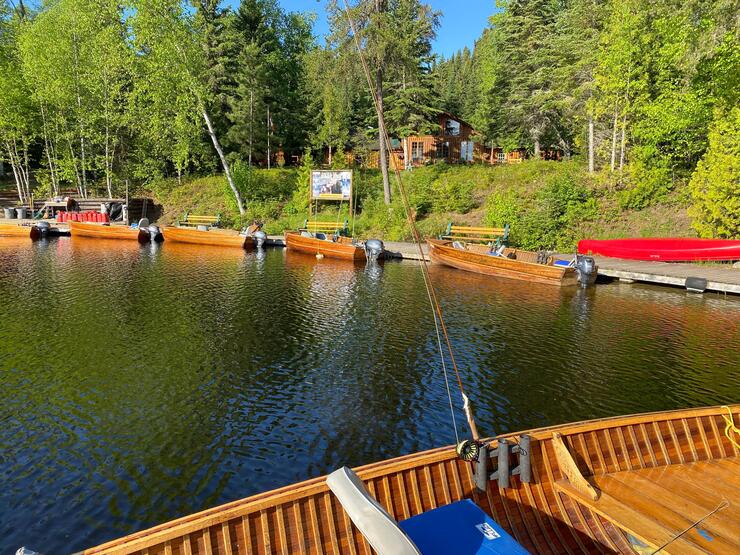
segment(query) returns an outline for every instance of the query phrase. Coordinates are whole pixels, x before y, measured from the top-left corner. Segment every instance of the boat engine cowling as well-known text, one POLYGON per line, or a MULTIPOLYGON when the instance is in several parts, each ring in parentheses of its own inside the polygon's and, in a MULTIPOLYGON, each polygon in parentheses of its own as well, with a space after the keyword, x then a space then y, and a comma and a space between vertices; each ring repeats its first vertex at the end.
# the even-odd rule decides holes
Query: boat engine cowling
POLYGON ((384 244, 381 240, 377 239, 369 239, 364 243, 363 247, 368 261, 376 261, 381 258, 384 252, 384 244))
POLYGON ((259 249, 263 248, 266 242, 267 238, 267 234, 260 229, 254 232, 253 235, 256 247, 259 249))
POLYGON ((31 233, 30 233, 32 240, 36 240, 48 237, 51 231, 51 226, 48 222, 44 221, 40 221, 31 228, 31 233))
POLYGON ((576 255, 575 267, 578 280, 582 287, 585 287, 594 283, 597 277, 598 269, 597 265, 593 257, 577 254, 576 255))
POLYGON ((152 224, 148 226, 149 238, 150 241, 159 243, 164 241, 164 237, 159 226, 152 224))

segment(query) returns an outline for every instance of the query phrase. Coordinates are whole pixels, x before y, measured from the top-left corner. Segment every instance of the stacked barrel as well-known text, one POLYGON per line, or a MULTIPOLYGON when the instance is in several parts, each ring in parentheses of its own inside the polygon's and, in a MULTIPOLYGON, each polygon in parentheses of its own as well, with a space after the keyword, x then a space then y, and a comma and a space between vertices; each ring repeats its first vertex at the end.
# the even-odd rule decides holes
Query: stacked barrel
POLYGON ((56 219, 57 223, 65 223, 70 221, 79 222, 102 223, 109 223, 110 221, 109 215, 94 211, 78 212, 73 212, 59 211, 56 219))

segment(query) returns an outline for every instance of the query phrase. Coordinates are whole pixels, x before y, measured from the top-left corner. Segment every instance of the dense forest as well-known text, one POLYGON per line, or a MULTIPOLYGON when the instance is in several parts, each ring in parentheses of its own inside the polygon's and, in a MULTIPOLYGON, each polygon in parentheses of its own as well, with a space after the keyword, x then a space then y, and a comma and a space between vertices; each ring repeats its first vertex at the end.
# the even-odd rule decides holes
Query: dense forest
POLYGON ((331 28, 325 38, 312 35, 313 14, 285 12, 277 0, 243 0, 232 8, 218 0, 51 0, 31 5, 3 0, 0 22, 0 147, 20 199, 74 189, 83 197, 94 192, 119 195, 125 181, 146 185, 167 177, 176 184, 195 176, 224 174, 235 208, 246 215, 255 190, 251 168, 311 163, 327 154, 330 165, 344 164, 349 150, 361 161, 364 153, 379 147, 383 203, 394 201, 381 125, 395 138, 433 132, 439 111, 448 111, 475 125, 478 141, 488 147, 523 148, 533 159, 554 148, 584 165, 586 172, 608 188, 623 208, 640 210, 670 195, 682 195, 690 205, 696 231, 704 236, 740 236, 740 10, 737 0, 514 0, 491 2, 491 14, 469 14, 491 20, 474 45, 445 60, 434 54, 432 46, 442 15, 420 0, 362 0, 325 2, 331 28), (369 86, 381 100, 384 120, 376 117, 369 86), (363 51, 369 74, 364 73, 350 20, 363 51))

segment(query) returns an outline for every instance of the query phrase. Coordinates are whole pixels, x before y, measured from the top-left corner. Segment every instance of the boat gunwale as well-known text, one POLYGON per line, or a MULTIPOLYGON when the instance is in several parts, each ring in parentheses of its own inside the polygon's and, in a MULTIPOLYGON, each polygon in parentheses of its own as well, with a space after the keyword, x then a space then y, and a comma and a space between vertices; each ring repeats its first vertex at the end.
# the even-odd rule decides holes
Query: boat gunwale
MULTIPOLYGON (((325 474, 300 482, 281 487, 178 518, 82 551, 84 555, 118 552, 132 552, 220 524, 227 522, 235 518, 328 491, 325 474)), ((678 409, 614 416, 554 425, 498 435, 481 440, 487 444, 504 438, 511 439, 526 434, 536 441, 550 440, 554 432, 560 432, 566 437, 575 434, 632 425, 708 416, 718 416, 725 413, 725 406, 729 407, 733 417, 740 414, 740 404, 730 404, 686 409, 678 409)), ((449 445, 360 466, 354 469, 363 481, 368 481, 385 475, 458 458, 454 446, 449 445)))

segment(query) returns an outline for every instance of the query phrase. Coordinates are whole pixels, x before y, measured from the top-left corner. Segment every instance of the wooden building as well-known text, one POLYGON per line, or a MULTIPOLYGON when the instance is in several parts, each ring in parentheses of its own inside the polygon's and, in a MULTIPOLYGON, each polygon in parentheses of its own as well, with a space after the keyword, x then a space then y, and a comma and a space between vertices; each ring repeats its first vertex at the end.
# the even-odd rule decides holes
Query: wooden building
MULTIPOLYGON (((524 159, 526 153, 523 148, 507 152, 500 148, 492 148, 484 146, 472 125, 449 113, 443 112, 438 115, 438 129, 436 133, 427 135, 414 135, 400 140, 392 139, 392 151, 394 160, 399 169, 421 166, 441 161, 449 163, 471 163, 475 162, 492 164, 517 163, 524 159)), ((364 163, 369 167, 379 168, 379 150, 376 144, 364 163)), ((350 152, 350 159, 354 158, 350 152)))

